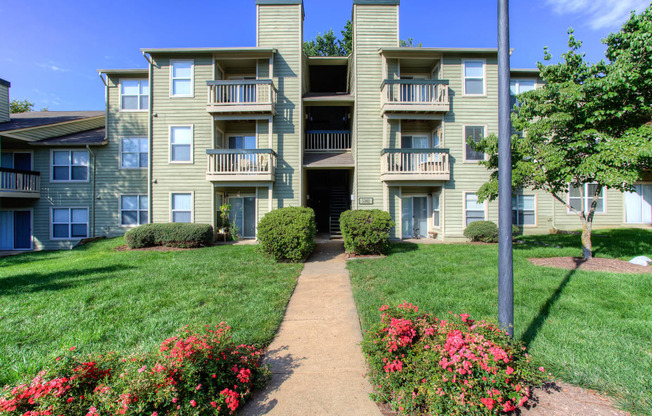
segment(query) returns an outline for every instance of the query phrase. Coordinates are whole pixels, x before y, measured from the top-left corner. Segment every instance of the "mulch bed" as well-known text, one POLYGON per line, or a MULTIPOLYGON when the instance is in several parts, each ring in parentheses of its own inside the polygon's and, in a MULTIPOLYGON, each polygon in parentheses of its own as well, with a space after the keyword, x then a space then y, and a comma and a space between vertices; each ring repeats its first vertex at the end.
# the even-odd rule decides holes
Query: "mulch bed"
POLYGON ((368 255, 364 255, 353 253, 346 253, 346 258, 347 260, 366 259, 374 259, 383 258, 387 256, 385 255, 378 255, 374 254, 368 255))
POLYGON ((532 264, 547 267, 552 267, 570 270, 576 269, 590 271, 599 271, 615 273, 632 273, 636 274, 645 273, 652 273, 652 267, 636 265, 623 260, 600 258, 593 258, 586 260, 580 257, 553 257, 549 258, 532 258, 528 259, 532 264))
POLYGON ((126 245, 122 245, 115 248, 116 251, 157 251, 161 252, 174 251, 184 251, 193 250, 190 248, 182 248, 172 247, 160 246, 150 247, 135 249, 131 249, 126 245))

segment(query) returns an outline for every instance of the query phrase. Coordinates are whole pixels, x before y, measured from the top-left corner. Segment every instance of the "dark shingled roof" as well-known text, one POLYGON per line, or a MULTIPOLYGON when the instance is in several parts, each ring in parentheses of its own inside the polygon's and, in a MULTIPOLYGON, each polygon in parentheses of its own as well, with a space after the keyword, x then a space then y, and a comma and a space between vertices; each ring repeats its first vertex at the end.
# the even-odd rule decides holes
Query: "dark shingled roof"
POLYGON ((0 85, 2 85, 8 87, 8 88, 12 86, 11 85, 10 82, 5 80, 1 78, 0 79, 0 85))
POLYGON ((0 132, 33 127, 37 127, 77 120, 101 116, 105 115, 105 111, 43 111, 39 112, 31 112, 11 114, 9 122, 0 123, 0 132))
POLYGON ((58 137, 50 138, 30 143, 33 146, 80 146, 89 145, 94 146, 106 144, 105 138, 106 138, 105 128, 100 128, 98 129, 89 130, 58 137))

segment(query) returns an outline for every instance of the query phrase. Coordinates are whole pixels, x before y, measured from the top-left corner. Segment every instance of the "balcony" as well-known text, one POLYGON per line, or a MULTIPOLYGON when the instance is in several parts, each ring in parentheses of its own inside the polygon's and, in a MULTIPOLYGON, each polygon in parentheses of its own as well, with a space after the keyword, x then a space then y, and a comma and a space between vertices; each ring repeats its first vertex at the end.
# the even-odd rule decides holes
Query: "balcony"
POLYGON ((381 89, 381 112, 384 116, 385 113, 444 113, 450 111, 449 90, 447 81, 439 80, 421 80, 408 79, 404 80, 384 80, 381 89))
POLYGON ((274 182, 275 178, 276 158, 276 153, 270 149, 211 149, 207 151, 207 169, 206 178, 208 181, 223 182, 248 182, 252 181, 265 182, 274 182))
POLYGON ((344 130, 313 130, 305 132, 305 151, 310 152, 323 152, 336 151, 341 152, 351 150, 351 132, 344 130))
POLYGON ((275 113, 275 105, 277 97, 277 91, 272 80, 216 80, 214 81, 207 81, 208 91, 208 98, 207 111, 212 114, 217 115, 224 114, 249 114, 272 115, 275 113))
POLYGON ((381 179, 384 181, 445 181, 450 179, 450 166, 448 150, 444 149, 384 149, 381 153, 381 179))
POLYGON ((0 197, 19 198, 40 198, 40 172, 4 168, 0 167, 0 197))

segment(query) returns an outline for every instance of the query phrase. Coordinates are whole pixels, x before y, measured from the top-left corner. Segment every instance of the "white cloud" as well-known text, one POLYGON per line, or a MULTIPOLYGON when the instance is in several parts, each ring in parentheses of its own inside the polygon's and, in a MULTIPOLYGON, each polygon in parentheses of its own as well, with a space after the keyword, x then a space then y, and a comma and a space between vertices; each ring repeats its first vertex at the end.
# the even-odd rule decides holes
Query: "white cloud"
POLYGON ((52 62, 51 61, 48 63, 42 63, 36 64, 40 67, 44 68, 57 72, 68 72, 68 70, 60 67, 56 65, 52 62))
POLYGON ((576 14, 585 18, 589 27, 593 29, 616 28, 622 25, 629 17, 632 10, 636 10, 639 13, 649 6, 649 0, 545 0, 547 5, 551 6, 554 12, 561 15, 576 14))

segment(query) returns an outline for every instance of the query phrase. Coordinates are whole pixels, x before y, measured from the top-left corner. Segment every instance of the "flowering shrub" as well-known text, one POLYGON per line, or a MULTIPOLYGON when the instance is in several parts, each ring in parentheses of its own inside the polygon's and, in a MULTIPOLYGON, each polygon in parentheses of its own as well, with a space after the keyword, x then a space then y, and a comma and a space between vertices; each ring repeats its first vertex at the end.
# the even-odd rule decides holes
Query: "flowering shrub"
POLYGON ((441 320, 431 315, 418 312, 418 307, 405 303, 395 308, 381 307, 382 320, 373 330, 366 333, 363 348, 370 367, 370 376, 376 391, 374 399, 388 403, 396 410, 403 414, 422 413, 437 415, 464 414, 473 415, 493 415, 510 412, 523 405, 532 397, 531 387, 538 385, 545 379, 543 367, 536 369, 520 343, 510 340, 507 334, 491 323, 471 320, 467 314, 453 315, 447 320, 441 320))
POLYGON ((12 387, 7 386, 0 394, 0 415, 23 415, 30 416, 53 415, 153 415, 229 415, 235 413, 250 395, 253 388, 261 388, 267 378, 267 369, 260 366, 263 352, 250 345, 235 345, 229 336, 230 329, 224 322, 214 327, 207 326, 200 331, 185 330, 182 336, 169 338, 161 344, 160 351, 150 354, 122 358, 113 353, 92 358, 81 357, 73 350, 57 359, 50 369, 44 370, 28 383, 12 387))

